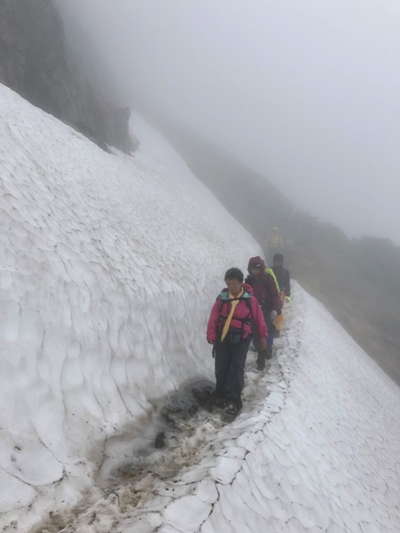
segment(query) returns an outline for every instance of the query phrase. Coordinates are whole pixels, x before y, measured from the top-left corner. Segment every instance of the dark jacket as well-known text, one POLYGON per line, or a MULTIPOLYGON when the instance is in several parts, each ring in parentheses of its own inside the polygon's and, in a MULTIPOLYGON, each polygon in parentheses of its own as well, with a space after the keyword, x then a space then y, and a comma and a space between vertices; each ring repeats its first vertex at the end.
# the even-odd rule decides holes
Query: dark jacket
POLYGON ((249 273, 254 266, 262 270, 259 274, 255 276, 250 274, 246 279, 246 283, 250 285, 253 289, 253 292, 264 312, 267 314, 274 310, 280 313, 282 308, 282 302, 273 277, 265 271, 265 262, 260 256, 250 258, 248 265, 249 273))
POLYGON ((285 295, 286 296, 290 297, 291 293, 290 280, 290 275, 289 271, 282 266, 275 266, 274 265, 273 270, 278 281, 280 288, 281 291, 284 291, 285 295))
POLYGON ((246 283, 252 286, 254 294, 258 301, 264 312, 268 313, 274 310, 280 312, 282 307, 282 303, 274 281, 271 275, 263 272, 257 276, 249 275, 246 279, 246 283))

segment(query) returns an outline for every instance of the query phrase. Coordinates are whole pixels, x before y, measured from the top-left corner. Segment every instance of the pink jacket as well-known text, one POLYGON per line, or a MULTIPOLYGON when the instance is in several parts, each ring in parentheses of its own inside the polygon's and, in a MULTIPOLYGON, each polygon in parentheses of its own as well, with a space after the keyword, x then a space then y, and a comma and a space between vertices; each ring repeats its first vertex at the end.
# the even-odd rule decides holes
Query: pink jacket
MULTIPOLYGON (((268 332, 263 313, 255 297, 246 291, 237 306, 231 322, 230 329, 243 329, 243 338, 247 338, 249 335, 254 334, 259 338, 267 337, 268 332), (256 331, 253 331, 254 327, 256 331)), ((221 333, 223 325, 229 313, 231 306, 227 289, 224 289, 218 297, 212 308, 208 322, 207 333, 207 340, 211 343, 215 343, 221 333)))

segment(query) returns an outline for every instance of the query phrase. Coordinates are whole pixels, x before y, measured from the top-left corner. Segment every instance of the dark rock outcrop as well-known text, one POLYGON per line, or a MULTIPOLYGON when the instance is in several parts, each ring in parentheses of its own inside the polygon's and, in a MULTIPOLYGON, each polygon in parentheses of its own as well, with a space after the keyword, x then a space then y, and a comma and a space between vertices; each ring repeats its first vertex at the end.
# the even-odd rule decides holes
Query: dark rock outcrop
POLYGON ((81 132, 103 148, 112 145, 127 152, 134 150, 134 143, 129 134, 129 110, 116 108, 102 100, 77 68, 72 67, 68 60, 63 24, 57 10, 50 0, 0 0, 0 82, 10 87, 35 105, 45 110, 81 132))

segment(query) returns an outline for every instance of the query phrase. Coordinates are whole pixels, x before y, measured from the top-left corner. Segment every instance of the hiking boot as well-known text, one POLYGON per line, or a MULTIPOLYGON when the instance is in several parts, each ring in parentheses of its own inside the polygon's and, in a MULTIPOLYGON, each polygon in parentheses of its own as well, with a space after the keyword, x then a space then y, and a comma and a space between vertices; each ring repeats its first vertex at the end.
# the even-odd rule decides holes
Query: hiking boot
POLYGON ((267 351, 266 352, 266 359, 272 359, 273 355, 272 347, 268 347, 267 351))
POLYGON ((229 416, 234 417, 238 415, 241 409, 241 406, 237 403, 230 402, 226 407, 225 412, 225 414, 229 416))
POLYGON ((216 396, 214 398, 214 403, 215 407, 220 408, 225 408, 227 404, 227 400, 224 397, 216 396))
POLYGON ((256 365, 257 365, 257 370, 261 371, 265 369, 265 359, 263 356, 262 358, 258 357, 256 365))
POLYGON ((265 366, 266 352, 262 351, 264 352, 259 352, 257 359, 257 370, 261 371, 265 369, 265 366))

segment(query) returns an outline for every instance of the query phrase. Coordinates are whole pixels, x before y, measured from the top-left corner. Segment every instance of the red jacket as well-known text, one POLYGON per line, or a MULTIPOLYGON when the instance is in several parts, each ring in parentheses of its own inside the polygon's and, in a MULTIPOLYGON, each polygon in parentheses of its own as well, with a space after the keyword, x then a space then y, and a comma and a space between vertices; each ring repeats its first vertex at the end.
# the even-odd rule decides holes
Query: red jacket
MULTIPOLYGON (((243 329, 243 338, 247 338, 250 334, 255 334, 260 338, 267 337, 268 333, 263 314, 261 309, 255 297, 245 291, 236 308, 230 325, 230 329, 243 329), (256 331, 253 331, 254 327, 256 331)), ((225 288, 218 297, 212 308, 208 323, 207 332, 207 340, 211 343, 215 343, 222 332, 222 328, 231 308, 231 304, 228 291, 225 288)))

